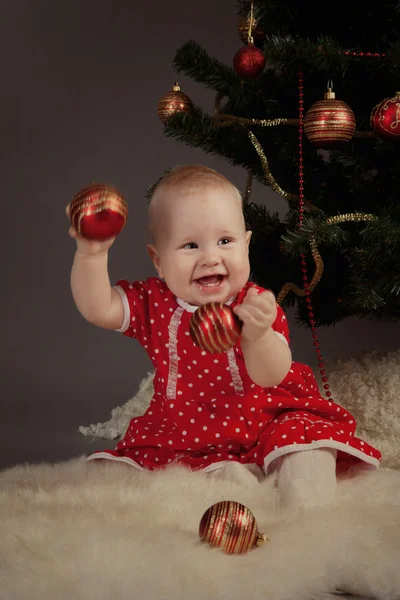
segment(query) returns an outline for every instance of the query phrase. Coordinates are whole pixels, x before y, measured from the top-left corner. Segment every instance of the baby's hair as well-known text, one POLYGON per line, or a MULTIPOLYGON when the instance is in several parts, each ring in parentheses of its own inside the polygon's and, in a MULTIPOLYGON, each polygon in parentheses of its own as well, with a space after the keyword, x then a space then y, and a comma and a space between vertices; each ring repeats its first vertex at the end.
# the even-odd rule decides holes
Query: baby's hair
POLYGON ((162 176, 153 184, 148 188, 146 196, 150 203, 156 191, 166 187, 172 187, 173 185, 185 187, 194 187, 200 182, 204 181, 215 182, 231 188, 238 198, 242 201, 242 194, 224 175, 206 166, 193 164, 171 167, 165 170, 162 176))
POLYGON ((152 215, 151 206, 154 196, 162 190, 174 187, 189 191, 198 188, 199 185, 208 183, 218 185, 230 189, 242 206, 242 194, 224 175, 206 166, 193 164, 174 167, 167 169, 157 182, 148 188, 146 196, 149 202, 149 234, 152 239, 154 236, 154 215, 152 215))

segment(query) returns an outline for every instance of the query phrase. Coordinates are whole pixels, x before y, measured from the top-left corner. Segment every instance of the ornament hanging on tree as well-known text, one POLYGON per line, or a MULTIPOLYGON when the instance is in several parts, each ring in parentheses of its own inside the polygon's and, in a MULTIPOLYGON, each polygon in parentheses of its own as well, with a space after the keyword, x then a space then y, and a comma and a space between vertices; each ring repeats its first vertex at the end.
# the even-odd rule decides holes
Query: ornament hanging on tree
POLYGON ((211 506, 202 516, 199 527, 199 536, 202 541, 206 542, 212 546, 219 548, 228 554, 243 554, 256 547, 262 545, 268 541, 266 535, 259 533, 255 518, 251 511, 245 506, 235 501, 221 501, 211 506))
POLYGON ((237 51, 233 59, 233 64, 235 72, 242 78, 248 80, 253 80, 260 76, 264 70, 266 62, 265 57, 262 51, 254 45, 253 38, 250 38, 248 44, 237 51))
POLYGON ((193 112, 193 104, 190 98, 182 92, 178 83, 176 82, 171 91, 166 93, 158 102, 157 113, 162 122, 166 123, 170 117, 178 113, 187 113, 189 114, 193 112))
POLYGON ((238 32, 239 36, 243 43, 247 43, 250 36, 254 40, 258 41, 262 40, 265 36, 265 34, 261 27, 258 24, 257 20, 256 20, 250 16, 248 17, 241 17, 238 22, 238 32))
POLYGON ((254 17, 254 2, 252 0, 250 4, 250 12, 249 17, 241 21, 242 25, 242 29, 239 28, 239 32, 244 42, 248 44, 237 51, 233 59, 233 68, 240 77, 247 80, 253 80, 260 76, 264 70, 266 62, 265 57, 262 51, 254 45, 254 39, 252 34, 253 30, 257 30, 257 23, 254 17), (245 23, 247 27, 247 33, 244 27, 245 23))
POLYGON ((335 94, 332 90, 332 82, 324 95, 324 99, 314 103, 306 113, 304 121, 304 131, 309 141, 313 143, 317 148, 328 148, 336 144, 343 142, 347 142, 353 137, 356 125, 356 121, 354 113, 350 107, 344 101, 336 99, 335 94))
POLYGON ((126 202, 123 197, 117 189, 111 186, 102 184, 93 184, 85 188, 75 195, 68 208, 68 212, 71 223, 77 233, 86 239, 91 240, 103 241, 116 236, 121 232, 126 223, 128 212, 128 207, 126 202))
POLYGON ((370 119, 370 123, 376 135, 381 138, 396 140, 400 140, 400 91, 397 91, 394 97, 384 99, 373 108, 370 119))
POLYGON ((194 343, 203 350, 213 353, 221 353, 228 350, 234 346, 240 335, 242 323, 229 306, 222 303, 217 303, 211 302, 200 306, 194 313, 190 322, 190 334, 194 343))

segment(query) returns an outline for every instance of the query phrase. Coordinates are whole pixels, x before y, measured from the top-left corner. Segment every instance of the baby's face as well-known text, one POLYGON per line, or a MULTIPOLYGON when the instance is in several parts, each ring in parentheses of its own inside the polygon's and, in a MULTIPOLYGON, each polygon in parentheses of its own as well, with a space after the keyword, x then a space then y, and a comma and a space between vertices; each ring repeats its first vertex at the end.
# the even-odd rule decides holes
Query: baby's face
POLYGON ((189 193, 178 192, 173 189, 161 191, 157 203, 155 225, 156 232, 154 245, 149 246, 149 252, 158 273, 162 277, 173 294, 191 304, 198 306, 208 302, 226 302, 230 297, 235 296, 248 281, 250 271, 248 248, 251 232, 246 232, 240 200, 228 187, 205 184, 189 193))

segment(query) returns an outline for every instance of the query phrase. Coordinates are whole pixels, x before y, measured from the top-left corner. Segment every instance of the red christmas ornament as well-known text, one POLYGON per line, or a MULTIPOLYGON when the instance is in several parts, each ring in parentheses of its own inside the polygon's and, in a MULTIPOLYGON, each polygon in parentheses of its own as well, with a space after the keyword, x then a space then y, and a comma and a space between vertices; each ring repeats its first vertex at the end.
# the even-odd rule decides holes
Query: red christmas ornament
POLYGON ((89 240, 93 240, 102 241, 117 236, 122 230, 126 223, 128 211, 128 207, 124 199, 117 189, 108 185, 96 184, 92 184, 79 192, 73 199, 69 208, 69 216, 72 225, 79 235, 89 240))
POLYGON ((400 91, 397 91, 394 97, 384 99, 373 108, 370 119, 371 126, 378 137, 393 140, 400 139, 400 91))
POLYGON ((194 343, 203 350, 213 353, 221 353, 233 347, 240 335, 242 323, 229 306, 222 303, 216 303, 212 302, 203 305, 198 308, 193 315, 190 322, 190 333, 194 343))
POLYGON ((313 143, 317 148, 326 148, 341 142, 348 142, 354 135, 356 124, 355 116, 351 108, 343 101, 336 99, 331 87, 328 87, 328 91, 324 95, 324 100, 318 101, 312 105, 306 114, 304 121, 304 131, 309 141, 313 143))
POLYGON ((256 547, 262 545, 268 541, 266 535, 258 532, 257 524, 254 516, 248 508, 238 502, 232 501, 221 501, 211 506, 204 514, 201 519, 199 527, 199 536, 201 540, 208 543, 213 547, 219 548, 228 554, 243 554, 256 547))
POLYGON ((233 59, 233 65, 237 74, 244 79, 251 80, 255 79, 261 75, 264 70, 266 62, 264 54, 259 48, 255 47, 251 40, 248 45, 241 48, 237 51, 233 59))

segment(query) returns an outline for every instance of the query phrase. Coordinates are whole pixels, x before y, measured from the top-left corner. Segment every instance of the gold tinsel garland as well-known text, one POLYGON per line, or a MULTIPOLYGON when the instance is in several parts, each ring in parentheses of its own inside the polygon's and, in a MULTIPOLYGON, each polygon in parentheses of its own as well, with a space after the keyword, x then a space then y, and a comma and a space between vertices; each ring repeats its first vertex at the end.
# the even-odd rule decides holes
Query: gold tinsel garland
POLYGON ((223 114, 218 115, 219 126, 223 126, 227 127, 235 125, 253 126, 266 127, 273 127, 283 125, 298 125, 299 121, 298 119, 279 118, 271 119, 259 119, 241 118, 231 115, 223 114))
MULTIPOLYGON (((268 120, 246 119, 240 119, 231 115, 226 115, 221 112, 221 102, 225 94, 221 92, 216 95, 214 107, 215 119, 216 126, 223 127, 226 119, 229 126, 232 119, 237 124, 243 127, 260 124, 263 126, 277 126, 282 124, 286 124, 290 121, 298 123, 298 119, 274 119, 268 120)), ((259 156, 266 181, 273 191, 285 198, 290 203, 297 204, 299 200, 299 196, 285 191, 278 183, 272 174, 270 169, 268 160, 265 154, 260 142, 252 131, 248 130, 248 136, 259 156)), ((308 210, 322 212, 318 208, 312 205, 309 201, 305 200, 305 205, 308 210)), ((248 200, 250 193, 246 193, 246 201, 248 200)))
MULTIPOLYGON (((266 156, 259 141, 253 133, 249 130, 248 135, 259 156, 264 173, 266 181, 274 191, 289 201, 299 200, 298 196, 285 191, 277 182, 270 171, 269 164, 266 156)), ((322 258, 318 250, 316 239, 313 235, 310 239, 310 249, 315 265, 315 272, 309 284, 309 290, 313 291, 320 281, 324 270, 324 266, 322 258)), ((375 215, 362 213, 346 213, 346 214, 329 217, 324 223, 330 225, 348 222, 369 222, 376 219, 375 215)), ((291 282, 287 282, 281 289, 277 297, 277 303, 281 304, 289 292, 293 292, 299 296, 305 296, 305 289, 299 287, 291 282)), ((305 205, 310 212, 323 212, 305 199, 305 205)), ((248 199, 250 190, 247 185, 246 194, 246 202, 248 199)))
MULTIPOLYGON (((256 151, 260 159, 266 181, 273 191, 285 198, 290 203, 297 204, 300 196, 284 191, 273 176, 270 169, 267 157, 259 141, 252 131, 248 131, 248 136, 256 151)), ((319 209, 306 200, 304 200, 305 207, 310 211, 321 212, 319 209)))
MULTIPOLYGON (((221 127, 228 127, 236 125, 240 125, 258 127, 292 126, 299 126, 300 122, 298 118, 285 118, 263 119, 254 119, 238 117, 234 115, 219 113, 219 104, 216 108, 217 115, 215 119, 220 122, 217 124, 221 127)), ((355 131, 352 137, 359 138, 375 138, 378 136, 372 131, 366 130, 364 131, 355 131)), ((226 94, 221 94, 220 97, 221 98, 226 94)))
MULTIPOLYGON (((215 124, 219 127, 226 127, 237 125, 244 127, 272 127, 284 125, 293 126, 299 126, 299 119, 278 118, 272 119, 254 119, 242 118, 227 114, 221 113, 221 103, 224 93, 217 93, 214 109, 215 115, 215 124)), ((248 136, 260 159, 266 181, 273 191, 285 198, 290 203, 299 202, 299 196, 285 191, 278 183, 271 173, 269 163, 261 144, 253 132, 248 129, 248 136)), ((320 281, 324 271, 324 264, 318 249, 315 236, 311 236, 310 241, 310 249, 315 265, 315 272, 309 284, 309 290, 313 291, 320 281)), ((366 213, 348 213, 327 218, 325 224, 330 225, 348 222, 370 222, 377 219, 374 215, 366 213)), ((305 297, 305 289, 291 282, 287 282, 281 289, 277 297, 277 303, 281 304, 291 290, 299 296, 305 297)), ((244 205, 248 202, 252 189, 253 175, 249 173, 243 200, 244 205)), ((355 132, 354 137, 366 138, 375 137, 373 132, 367 131, 355 132)), ((311 212, 323 212, 308 201, 304 200, 305 207, 311 212)))
MULTIPOLYGON (((378 219, 373 214, 363 213, 347 213, 327 218, 324 223, 327 225, 334 225, 349 222, 370 222, 378 219)), ((315 236, 310 237, 310 246, 311 252, 316 268, 312 279, 309 285, 309 290, 313 291, 319 282, 322 276, 324 270, 324 266, 322 258, 318 250, 317 244, 315 236)), ((305 296, 305 291, 303 288, 299 288, 296 284, 289 282, 282 287, 277 297, 277 303, 280 305, 291 290, 299 296, 305 296)))

